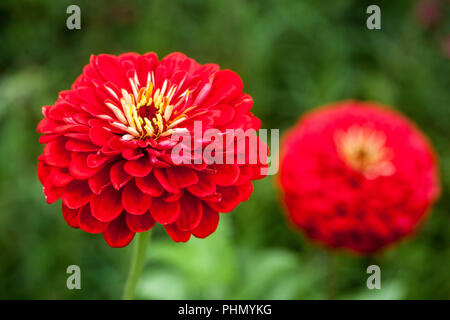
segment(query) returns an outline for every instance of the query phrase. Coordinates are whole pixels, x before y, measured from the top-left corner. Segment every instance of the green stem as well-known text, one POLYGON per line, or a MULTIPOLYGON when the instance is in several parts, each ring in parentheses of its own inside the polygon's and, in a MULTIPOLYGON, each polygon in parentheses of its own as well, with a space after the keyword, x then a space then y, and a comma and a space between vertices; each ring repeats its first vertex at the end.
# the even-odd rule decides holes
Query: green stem
POLYGON ((144 265, 146 255, 146 251, 150 238, 150 231, 138 233, 137 238, 135 241, 134 250, 129 272, 127 281, 126 282, 123 294, 123 300, 129 300, 134 299, 136 287, 141 273, 144 265))
POLYGON ((337 258, 334 253, 330 252, 326 252, 326 278, 325 282, 326 287, 325 289, 326 295, 326 299, 331 300, 337 299, 336 298, 337 282, 336 266, 337 262, 336 260, 337 258))

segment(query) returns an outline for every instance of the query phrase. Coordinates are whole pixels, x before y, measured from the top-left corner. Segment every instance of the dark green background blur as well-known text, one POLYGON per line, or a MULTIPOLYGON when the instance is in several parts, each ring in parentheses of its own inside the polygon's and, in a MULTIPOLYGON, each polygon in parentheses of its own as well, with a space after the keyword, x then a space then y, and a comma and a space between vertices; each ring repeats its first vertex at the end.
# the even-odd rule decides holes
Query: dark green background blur
POLYGON ((114 249, 107 246, 102 237, 69 228, 62 217, 59 203, 46 205, 36 173, 37 158, 43 148, 38 143, 37 124, 41 118, 41 106, 54 103, 60 90, 68 89, 89 59, 89 54, 155 51, 161 57, 173 51, 181 51, 203 63, 214 62, 240 73, 246 89, 254 98, 253 113, 261 118, 264 128, 279 128, 283 133, 303 112, 325 103, 351 98, 374 100, 393 106, 414 120, 432 140, 441 161, 442 196, 416 236, 375 257, 361 258, 343 253, 334 255, 309 242, 287 224, 277 201, 278 194, 272 177, 256 182, 253 197, 230 214, 223 214, 217 232, 205 240, 193 239, 186 244, 173 243, 161 228, 156 226, 148 253, 148 260, 138 290, 138 298, 201 299, 319 299, 328 297, 358 299, 374 298, 391 299, 450 299, 450 245, 449 222, 450 200, 450 48, 443 49, 445 36, 450 47, 450 16, 448 1, 441 1, 442 20, 432 26, 416 17, 416 1, 320 1, 280 0, 98 1, 0 0, 0 299, 69 299, 120 298, 132 248, 114 249), (366 27, 366 9, 371 3, 381 6, 382 30, 369 31, 366 27), (371 264, 379 264, 382 274, 382 290, 366 289, 366 267, 371 264), (73 263, 81 267, 81 290, 68 290, 66 268, 73 263), (81 7, 81 30, 68 30, 66 9, 72 3, 81 7))

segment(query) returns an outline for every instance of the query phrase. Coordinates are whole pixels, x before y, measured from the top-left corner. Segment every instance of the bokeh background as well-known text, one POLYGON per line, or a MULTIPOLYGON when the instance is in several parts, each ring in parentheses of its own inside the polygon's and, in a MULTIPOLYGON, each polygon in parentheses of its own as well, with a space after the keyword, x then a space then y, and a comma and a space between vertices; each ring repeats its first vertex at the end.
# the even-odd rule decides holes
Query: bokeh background
POLYGON ((41 106, 54 103, 60 90, 67 89, 88 62, 90 54, 156 51, 161 57, 173 51, 181 51, 203 63, 214 62, 238 72, 244 80, 245 90, 254 97, 253 112, 262 119, 263 128, 279 128, 282 132, 306 111, 329 102, 351 98, 374 100, 391 105, 411 118, 427 133, 440 157, 442 184, 442 197, 417 235, 374 257, 362 258, 344 253, 332 254, 309 242, 287 224, 277 199, 279 195, 273 176, 256 182, 253 197, 230 214, 223 214, 217 232, 205 240, 193 239, 186 244, 173 243, 161 227, 155 227, 146 265, 138 289, 138 298, 166 299, 297 299, 347 298, 354 299, 450 299, 450 245, 449 222, 450 200, 450 1, 373 1, 351 0, 329 1, 272 0, 104 1, 1 0, 0 8, 0 299, 120 299, 133 247, 111 249, 102 238, 68 227, 62 217, 59 203, 46 205, 36 173, 37 159, 42 149, 35 129, 41 117, 41 106), (366 29, 366 9, 371 3, 381 6, 382 31, 366 29), (370 291, 366 287, 366 267, 378 263, 382 272, 382 289, 370 291), (68 290, 66 268, 73 264, 81 266, 82 290, 68 290), (81 30, 68 30, 66 9, 72 3, 81 7, 81 30))

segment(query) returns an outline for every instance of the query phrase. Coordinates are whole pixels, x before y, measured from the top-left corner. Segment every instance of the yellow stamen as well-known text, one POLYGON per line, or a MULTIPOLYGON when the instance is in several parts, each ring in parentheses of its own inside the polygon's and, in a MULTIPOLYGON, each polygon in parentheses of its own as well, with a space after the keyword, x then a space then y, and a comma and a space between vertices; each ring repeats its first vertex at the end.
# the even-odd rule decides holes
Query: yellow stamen
POLYGON ((129 79, 130 85, 132 88, 133 93, 135 98, 137 99, 138 97, 138 91, 135 83, 131 78, 129 79))
POLYGON ((157 113, 156 115, 157 119, 157 123, 160 134, 163 130, 163 121, 160 113, 157 113))
POLYGON ((351 168, 362 173, 367 179, 373 179, 379 176, 388 176, 393 174, 395 169, 391 161, 391 151, 385 145, 386 139, 385 134, 367 127, 353 126, 346 131, 337 131, 334 138, 336 144, 337 150, 340 156, 347 164, 351 168))
MULTIPOLYGON (((176 109, 188 98, 190 91, 186 90, 179 98, 176 104, 170 104, 177 90, 177 85, 171 85, 167 78, 159 89, 154 87, 155 80, 154 73, 150 72, 147 76, 147 84, 141 88, 137 74, 128 79, 132 93, 130 93, 125 89, 121 89, 122 97, 119 99, 114 91, 110 88, 105 86, 111 95, 120 101, 119 107, 111 100, 105 100, 105 105, 113 112, 118 121, 113 121, 113 126, 127 133, 122 136, 123 140, 142 139, 149 137, 156 139, 159 137, 164 137, 186 129, 174 128, 187 118, 186 113, 196 107, 189 108, 179 114, 176 109), (141 108, 155 108, 152 110, 144 111, 141 114, 141 108), (147 119, 146 114, 153 115, 147 119)), ((98 115, 108 121, 115 120, 107 115, 98 115)))
POLYGON ((171 123, 168 127, 168 129, 170 129, 176 126, 184 121, 185 121, 186 117, 182 117, 177 120, 171 123))
POLYGON ((115 105, 111 102, 107 100, 106 100, 105 104, 109 107, 116 116, 121 123, 126 124, 127 124, 127 120, 121 110, 115 105))
POLYGON ((167 121, 169 121, 170 117, 171 117, 174 106, 173 105, 169 105, 165 108, 164 115, 164 119, 167 121))

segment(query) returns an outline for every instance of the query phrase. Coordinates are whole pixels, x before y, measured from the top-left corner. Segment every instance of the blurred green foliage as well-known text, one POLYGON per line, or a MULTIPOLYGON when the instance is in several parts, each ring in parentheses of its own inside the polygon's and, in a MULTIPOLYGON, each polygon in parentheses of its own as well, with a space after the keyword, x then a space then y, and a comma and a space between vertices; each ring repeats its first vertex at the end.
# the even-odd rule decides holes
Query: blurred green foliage
POLYGON ((450 298, 450 245, 449 222, 450 200, 450 61, 441 50, 441 41, 450 31, 448 1, 442 1, 444 18, 438 26, 430 29, 418 22, 413 11, 417 1, 365 1, 351 0, 329 1, 267 0, 99 1, 1 0, 0 8, 0 299, 73 299, 120 298, 132 248, 112 249, 99 237, 69 228, 62 219, 60 204, 46 205, 36 174, 37 158, 42 149, 35 128, 41 117, 41 106, 54 103, 59 91, 68 88, 88 62, 89 54, 156 51, 161 57, 173 51, 181 51, 203 63, 214 62, 238 72, 244 80, 245 90, 254 97, 254 113, 262 119, 263 127, 286 129, 305 111, 328 102, 351 98, 374 100, 394 106, 411 118, 428 134, 440 157, 443 195, 417 236, 373 258, 361 258, 343 253, 331 254, 309 242, 286 223, 279 205, 275 181, 272 177, 256 183, 253 197, 230 214, 223 214, 217 233, 204 240, 193 239, 186 244, 174 244, 160 227, 155 228, 148 254, 149 260, 138 288, 138 298, 318 299, 328 297, 357 299, 450 298), (380 265, 382 272, 382 290, 369 291, 366 287, 366 267, 374 263, 380 265), (82 274, 82 291, 66 289, 66 267, 72 264, 80 265, 82 274), (366 29, 366 7, 375 2, 381 6, 382 30, 366 29), (76 3, 81 7, 82 30, 67 30, 66 25, 66 7, 76 3))

